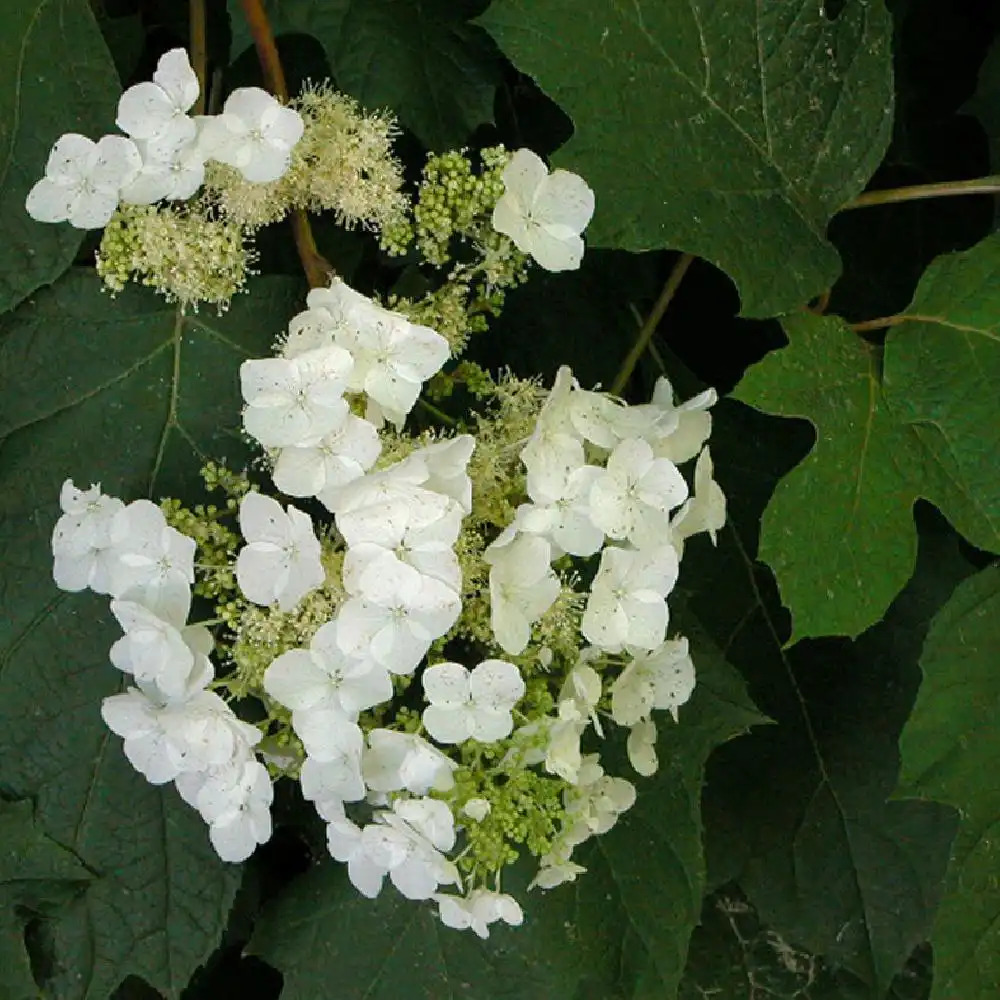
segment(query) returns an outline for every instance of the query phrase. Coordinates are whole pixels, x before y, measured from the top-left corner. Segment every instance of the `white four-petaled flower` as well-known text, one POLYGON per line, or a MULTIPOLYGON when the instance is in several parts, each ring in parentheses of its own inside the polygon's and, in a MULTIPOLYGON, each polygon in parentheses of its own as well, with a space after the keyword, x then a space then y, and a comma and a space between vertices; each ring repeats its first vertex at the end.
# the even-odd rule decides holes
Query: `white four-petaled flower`
POLYGON ((486 550, 485 557, 491 567, 489 579, 490 587, 491 624, 498 643, 507 652, 513 655, 522 653, 529 641, 531 626, 552 604, 559 595, 561 585, 550 566, 552 551, 549 542, 540 536, 521 534, 503 544, 494 543, 486 550))
POLYGON ((666 641, 649 652, 635 652, 632 660, 612 685, 612 716, 619 725, 632 726, 649 717, 653 709, 668 710, 676 721, 678 708, 689 700, 695 686, 695 672, 686 637, 666 641))
POLYGON ((531 150, 524 148, 515 152, 503 171, 504 193, 497 201, 492 218, 493 227, 499 232, 509 236, 520 250, 530 254, 540 266, 551 272, 579 268, 584 248, 581 234, 591 219, 594 209, 594 193, 578 175, 559 169, 550 175, 543 161, 531 150))
POLYGON ((664 529, 669 523, 669 512, 680 505, 688 496, 687 484, 675 465, 667 459, 656 459, 650 445, 642 438, 630 438, 619 442, 609 456, 606 469, 595 478, 590 493, 590 518, 611 538, 629 541, 640 547, 657 542, 665 533, 664 529))
POLYGON ((603 649, 617 651, 626 645, 651 650, 663 641, 668 621, 666 598, 676 582, 678 571, 678 558, 672 546, 666 545, 651 549, 639 550, 614 547, 604 549, 582 619, 581 632, 591 643, 603 649))
POLYGON ((244 411, 244 427, 249 434, 266 447, 306 446, 317 444, 327 435, 341 428, 347 420, 349 409, 343 396, 354 362, 350 355, 340 347, 332 346, 309 351, 289 361, 281 358, 254 359, 243 362, 240 371, 242 393, 247 405, 244 411))
POLYGON ((442 743, 457 744, 471 738, 483 742, 493 742, 509 735, 513 727, 511 709, 525 694, 525 684, 516 665, 502 660, 485 660, 470 671, 462 665, 451 662, 437 664, 426 669, 422 677, 423 690, 429 703, 423 714, 424 725, 431 736, 442 743))
POLYGON ((335 619, 321 626, 312 637, 308 649, 292 649, 278 656, 265 671, 263 681, 266 692, 282 704, 296 712, 332 709, 355 720, 359 712, 372 707, 392 697, 392 683, 387 671, 368 657, 348 657, 337 642, 338 623, 335 619))
POLYGON ((117 551, 112 547, 111 530, 114 516, 125 507, 120 499, 104 495, 97 484, 84 491, 77 488, 68 478, 61 487, 60 504, 63 512, 53 529, 52 546, 54 559, 53 572, 54 581, 59 588, 68 591, 79 591, 88 587, 98 593, 110 593, 112 588, 112 570, 117 559, 117 551))
POLYGON ((280 178, 289 167, 292 150, 302 136, 305 123, 297 111, 283 105, 265 91, 255 87, 242 87, 233 91, 226 100, 221 113, 205 121, 204 147, 210 157, 239 170, 246 180, 257 183, 271 182, 280 178))
POLYGON ((134 142, 122 136, 106 135, 96 143, 84 136, 74 133, 66 133, 57 140, 50 153, 44 177, 33 186, 26 199, 25 208, 30 216, 40 222, 53 223, 67 221, 76 228, 85 229, 101 228, 107 223, 118 206, 121 190, 138 177, 142 164, 142 158, 134 142))
POLYGON ((521 907, 512 896, 495 892, 482 888, 474 889, 466 898, 444 894, 436 894, 432 896, 439 906, 439 918, 445 926, 455 929, 471 929, 481 938, 485 939, 489 937, 489 925, 501 920, 511 926, 520 926, 523 921, 523 913, 521 907))
POLYGON ((149 144, 148 148, 154 158, 161 158, 182 148, 194 138, 197 130, 196 123, 187 113, 198 98, 200 90, 197 78, 183 48, 175 48, 161 56, 151 81, 143 81, 128 88, 120 98, 116 123, 122 131, 136 140, 143 140, 149 144))

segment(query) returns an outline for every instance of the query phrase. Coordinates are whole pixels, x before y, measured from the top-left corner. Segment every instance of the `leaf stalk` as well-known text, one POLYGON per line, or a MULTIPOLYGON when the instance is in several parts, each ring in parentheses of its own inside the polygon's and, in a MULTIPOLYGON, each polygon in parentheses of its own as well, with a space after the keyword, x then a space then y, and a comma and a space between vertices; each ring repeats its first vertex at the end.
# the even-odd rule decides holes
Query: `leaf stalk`
POLYGON ((944 197, 967 195, 1000 195, 1000 174, 967 180, 939 182, 866 192, 842 206, 841 211, 851 210, 885 204, 944 197))
POLYGON ((691 254, 683 253, 676 261, 657 300, 642 326, 630 351, 623 362, 609 390, 612 395, 621 395, 631 376, 638 362, 650 344, 656 329, 674 296, 694 258, 691 254))

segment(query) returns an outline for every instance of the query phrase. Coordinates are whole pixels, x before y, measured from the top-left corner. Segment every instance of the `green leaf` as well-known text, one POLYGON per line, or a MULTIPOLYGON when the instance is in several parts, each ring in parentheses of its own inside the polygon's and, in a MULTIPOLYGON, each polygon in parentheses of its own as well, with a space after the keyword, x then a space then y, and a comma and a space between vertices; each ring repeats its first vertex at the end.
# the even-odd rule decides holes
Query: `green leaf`
POLYGON ((66 224, 53 225, 36 222, 27 215, 23 204, 32 185, 43 176, 51 145, 65 132, 78 132, 95 139, 113 128, 117 98, 120 91, 117 74, 87 0, 29 0, 4 4, 0 14, 0 233, 0 314, 37 288, 54 280, 70 265, 81 244, 82 233, 66 224))
POLYGON ((0 1000, 27 1000, 38 996, 24 939, 24 926, 31 920, 70 900, 94 875, 70 852, 47 836, 36 822, 32 805, 29 801, 11 802, 0 801, 0 967, 4 974, 0 984, 0 1000))
POLYGON ((995 778, 1000 742, 996 721, 1000 700, 1000 672, 997 668, 997 651, 1000 647, 1000 569, 994 565, 962 584, 934 620, 920 660, 923 677, 916 704, 900 739, 902 770, 897 794, 950 803, 960 810, 962 819, 952 853, 945 893, 931 939, 935 957, 934 1000, 992 1000, 1000 990, 1000 894, 997 874, 1000 869, 1000 789, 995 778))
POLYGON ((531 75, 574 119, 576 133, 555 158, 555 164, 581 173, 597 193, 597 211, 587 237, 593 245, 637 250, 670 247, 702 256, 725 270, 737 283, 746 316, 768 316, 794 309, 833 283, 839 272, 839 257, 824 235, 830 217, 863 188, 887 148, 892 118, 891 27, 882 2, 847 1, 838 17, 830 20, 815 0, 670 3, 606 0, 495 0, 480 20, 519 69, 531 75))
POLYGON ((146 32, 141 15, 138 10, 132 13, 112 17, 105 13, 98 18, 98 24, 115 64, 122 86, 127 86, 137 68, 146 40, 146 32))
POLYGON ((783 600, 793 612, 796 637, 856 633, 878 620, 913 570, 916 546, 911 507, 921 497, 937 505, 962 534, 981 548, 1000 552, 1000 484, 990 458, 1000 446, 1000 408, 995 390, 1000 374, 1000 236, 992 236, 966 252, 939 257, 927 270, 910 305, 887 336, 884 352, 856 336, 839 319, 802 314, 784 320, 790 344, 753 367, 737 389, 737 397, 767 412, 809 419, 816 427, 816 445, 808 457, 781 482, 764 516, 761 556, 775 570, 783 600))
POLYGON ((122 688, 123 678, 106 660, 115 634, 105 600, 92 595, 59 595, 51 581, 50 535, 58 513, 58 487, 67 476, 127 499, 193 487, 201 457, 229 458, 240 468, 247 454, 236 433, 240 420, 238 365, 245 356, 265 354, 293 311, 302 286, 292 279, 257 279, 253 298, 239 297, 225 317, 183 316, 148 292, 131 290, 110 301, 92 271, 72 271, 11 314, 0 332, 0 535, 4 553, 0 643, 0 784, 19 797, 34 796, 42 828, 101 875, 85 895, 71 904, 52 928, 57 961, 47 987, 54 997, 104 1000, 127 974, 139 975, 168 997, 176 997, 219 940, 240 875, 239 868, 220 863, 209 843, 205 824, 171 789, 154 788, 133 771, 100 718, 100 700, 122 688))
MULTIPOLYGON (((758 997, 769 1000, 863 1000, 870 995, 868 988, 846 970, 826 963, 822 957, 796 947, 762 922, 751 904, 735 886, 727 886, 706 898, 701 923, 692 937, 691 954, 679 995, 681 1000, 705 1000, 712 997, 729 1000, 758 997)), ((926 1000, 930 987, 931 975, 926 948, 920 948, 910 959, 882 1000, 926 1000)))
MULTIPOLYGON (((298 32, 315 36, 327 54, 337 86, 370 109, 386 107, 430 149, 443 150, 463 145, 477 126, 492 122, 494 93, 500 78, 498 55, 484 30, 467 22, 460 5, 452 0, 366 0, 269 0, 266 7, 275 34, 298 32)), ((252 43, 239 2, 229 0, 233 33, 233 53, 239 53, 252 43)))
POLYGON ((928 936, 956 823, 953 813, 930 803, 886 803, 896 779, 896 742, 917 685, 917 658, 924 628, 957 580, 970 571, 952 531, 934 514, 920 575, 894 605, 887 622, 856 640, 828 639, 785 646, 789 626, 766 567, 754 563, 756 513, 766 498, 766 486, 790 459, 784 426, 741 406, 723 401, 716 409, 712 444, 717 476, 730 501, 730 523, 714 552, 701 558, 685 550, 684 588, 692 588, 691 607, 745 677, 751 697, 778 724, 758 729, 719 748, 708 762, 703 807, 710 887, 737 882, 768 927, 794 947, 823 957, 830 965, 847 969, 865 985, 865 997, 880 1000, 914 947, 928 936))
POLYGON ((621 251, 596 251, 585 255, 579 270, 561 273, 533 272, 530 282, 507 295, 501 315, 490 323, 489 333, 473 338, 469 354, 494 372, 508 366, 524 377, 541 376, 548 386, 560 365, 569 365, 583 386, 607 385, 631 348, 641 323, 640 313, 646 311, 656 297, 669 270, 666 254, 648 254, 640 257, 621 251), (566 330, 573 330, 572 338, 566 337, 566 330))
POLYGON ((49 837, 37 824, 32 804, 28 801, 8 802, 0 800, 0 885, 8 886, 12 883, 24 883, 26 888, 31 882, 87 882, 93 875, 72 853, 49 837))
MULTIPOLYGON (((440 926, 429 905, 403 901, 389 884, 375 902, 359 897, 336 862, 326 859, 264 910, 249 949, 281 971, 286 982, 282 1000, 313 1000, 335 976, 339 986, 338 1000, 395 1000, 399 996, 493 998, 550 997, 557 998, 662 998, 675 995, 686 957, 688 939, 700 913, 703 881, 699 811, 703 766, 711 748, 764 719, 748 701, 738 678, 710 646, 698 645, 699 686, 691 703, 682 709, 680 725, 662 719, 659 746, 661 771, 650 781, 638 780, 638 801, 610 833, 577 852, 588 872, 575 883, 546 893, 518 891, 505 877, 505 887, 525 903, 526 920, 522 928, 493 930, 489 944, 440 926)), ((610 771, 631 777, 627 764, 618 758, 610 771)))

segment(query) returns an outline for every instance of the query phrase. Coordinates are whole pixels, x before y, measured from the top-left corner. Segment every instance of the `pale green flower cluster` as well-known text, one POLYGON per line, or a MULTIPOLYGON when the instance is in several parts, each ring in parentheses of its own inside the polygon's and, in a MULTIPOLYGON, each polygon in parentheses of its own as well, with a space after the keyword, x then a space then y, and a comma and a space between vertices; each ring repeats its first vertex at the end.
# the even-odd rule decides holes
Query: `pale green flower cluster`
POLYGON ((256 184, 246 180, 234 169, 218 163, 210 164, 205 178, 208 195, 228 218, 251 231, 282 219, 290 210, 298 208, 313 212, 332 211, 338 223, 349 229, 360 226, 380 233, 405 227, 408 201, 402 190, 402 170, 392 151, 392 140, 398 131, 393 116, 381 112, 365 113, 357 102, 324 83, 310 84, 289 105, 301 115, 304 125, 303 135, 292 151, 289 169, 276 181, 256 184))
POLYGON ((241 227, 200 202, 196 201, 188 204, 150 205, 121 205, 105 227, 96 260, 96 270, 112 294, 122 291, 130 280, 152 288, 170 301, 195 310, 203 302, 224 310, 234 295, 243 290, 256 257, 252 242, 241 227))
POLYGON ((402 253, 415 234, 416 247, 425 262, 441 270, 450 267, 443 283, 417 300, 392 296, 388 301, 389 307, 407 316, 412 321, 431 326, 447 338, 454 358, 464 350, 471 334, 486 331, 488 318, 500 314, 506 291, 526 280, 528 258, 511 240, 494 229, 491 220, 496 203, 505 190, 501 175, 510 157, 502 145, 481 150, 479 172, 463 150, 428 157, 412 211, 412 222, 383 232, 383 245, 392 253, 402 253))

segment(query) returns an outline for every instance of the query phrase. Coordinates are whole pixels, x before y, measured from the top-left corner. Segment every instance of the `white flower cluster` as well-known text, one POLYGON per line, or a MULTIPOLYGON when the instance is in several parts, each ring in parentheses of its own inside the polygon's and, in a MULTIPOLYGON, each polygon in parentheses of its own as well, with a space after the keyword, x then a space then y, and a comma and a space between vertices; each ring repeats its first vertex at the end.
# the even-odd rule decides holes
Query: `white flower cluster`
MULTIPOLYGON (((318 498, 332 513, 346 548, 342 581, 348 596, 333 619, 318 628, 307 649, 291 649, 275 659, 263 675, 266 693, 292 711, 292 725, 307 754, 300 773, 301 789, 327 823, 330 854, 347 865, 349 876, 360 892, 373 898, 387 877, 409 899, 437 899, 452 926, 471 927, 481 934, 494 919, 520 922, 520 909, 511 898, 483 891, 469 899, 436 893, 442 884, 462 885, 456 867, 443 854, 454 846, 456 833, 450 808, 427 794, 452 788, 455 763, 420 736, 380 728, 363 734, 357 716, 393 697, 392 675, 410 676, 434 642, 451 628, 461 611, 461 573, 453 547, 471 503, 472 486, 466 468, 475 443, 469 435, 427 445, 385 469, 370 471, 381 450, 376 424, 386 418, 401 425, 425 382, 449 357, 447 342, 434 331, 411 323, 335 280, 329 289, 312 290, 305 311, 292 319, 280 358, 246 361, 241 368, 245 430, 270 452, 276 486, 292 495, 318 498), (376 808, 369 823, 360 828, 346 816, 344 805, 367 798, 376 808), (352 415, 344 392, 365 397, 368 420, 352 415)), ((291 608, 323 581, 318 544, 307 516, 251 491, 241 503, 240 524, 248 544, 237 560, 237 577, 242 593, 255 602, 291 608)), ((475 734, 490 741, 508 735, 513 725, 510 709, 523 693, 523 681, 513 664, 489 660, 470 673, 458 664, 440 664, 425 671, 423 685, 431 703, 423 716, 428 732, 442 743, 458 743, 475 734)))
MULTIPOLYGON (((321 587, 342 594, 327 621, 308 630, 309 642, 265 658, 257 684, 269 716, 294 730, 301 790, 327 824, 327 846, 361 894, 374 898, 388 880, 408 899, 435 901, 443 924, 487 936, 493 922, 521 923, 518 902, 483 885, 483 871, 462 877, 455 845, 502 808, 504 782, 537 765, 560 781, 544 793, 562 797, 557 827, 541 835, 540 867, 532 885, 548 890, 584 872, 572 854, 585 839, 607 832, 636 799, 633 783, 604 772, 599 755, 581 750, 588 729, 603 739, 602 712, 628 731, 628 758, 641 776, 657 770, 655 709, 676 713, 695 689, 694 667, 684 637, 668 637, 668 608, 687 538, 702 531, 713 537, 725 521, 725 499, 714 480, 708 447, 714 390, 677 405, 664 377, 647 405, 631 406, 580 387, 567 367, 560 370, 520 456, 526 475, 510 492, 526 497, 509 525, 483 551, 481 535, 461 535, 474 498, 468 468, 477 440, 467 433, 414 447, 402 459, 377 469, 385 421, 401 427, 423 388, 450 356, 445 339, 334 280, 309 294, 306 309, 291 320, 277 356, 242 363, 243 429, 264 448, 278 490, 325 506, 333 521, 318 533, 310 514, 252 489, 242 495, 238 514, 244 544, 235 556, 235 581, 245 600, 292 616, 321 587), (475 665, 426 661, 432 646, 459 623, 466 586, 456 549, 460 535, 488 565, 489 615, 496 646, 512 659, 487 658, 475 665), (583 648, 558 663, 566 674, 551 714, 532 714, 522 664, 537 656, 536 682, 557 666, 535 627, 565 592, 578 593, 583 610, 563 617, 582 632, 583 648), (420 724, 384 721, 385 706, 409 687, 419 668, 420 724), (462 752, 506 740, 484 779, 462 752), (588 590, 580 595, 578 575, 557 575, 569 557, 598 563, 588 590), (494 801, 460 789, 458 764, 488 794, 494 801), (692 490, 677 466, 695 460, 692 490)), ((212 638, 204 626, 189 625, 194 543, 167 525, 161 510, 143 499, 129 504, 66 484, 53 543, 55 580, 61 587, 106 592, 125 634, 111 649, 112 664, 133 678, 135 686, 104 701, 103 718, 124 739, 127 758, 153 783, 172 781, 209 824, 212 842, 223 859, 240 861, 270 836, 271 780, 253 752, 262 732, 242 722, 213 690, 212 638)))
POLYGON ((144 81, 127 89, 120 98, 116 123, 125 135, 106 135, 96 142, 76 133, 67 133, 56 141, 49 156, 44 177, 33 186, 26 199, 26 211, 39 222, 67 222, 80 229, 91 229, 105 226, 121 202, 146 205, 163 200, 187 200, 203 185, 206 161, 213 159, 238 169, 246 180, 257 183, 278 180, 289 167, 291 151, 304 133, 302 117, 259 88, 239 88, 229 96, 219 116, 189 115, 200 94, 199 84, 185 50, 178 47, 163 54, 151 81, 144 81))
POLYGON ((532 626, 555 601, 562 587, 550 564, 563 556, 601 556, 582 617, 581 630, 588 643, 562 689, 555 716, 530 723, 517 733, 529 746, 544 729, 546 749, 527 749, 524 763, 539 763, 574 786, 563 797, 568 816, 555 850, 545 857, 535 884, 548 888, 575 877, 578 867, 569 860, 573 849, 587 837, 604 832, 634 801, 634 788, 625 780, 604 775, 596 756, 582 757, 579 741, 590 724, 602 736, 595 708, 602 695, 602 679, 591 664, 615 658, 625 666, 610 686, 612 719, 629 730, 628 755, 636 772, 648 776, 656 771, 654 709, 676 711, 694 692, 695 674, 685 638, 667 639, 669 595, 677 581, 685 539, 698 532, 714 534, 725 523, 725 498, 714 480, 708 447, 714 389, 677 406, 668 380, 660 378, 650 405, 624 406, 605 394, 583 390, 564 366, 560 371, 522 455, 529 501, 518 508, 513 522, 488 548, 492 626, 499 645, 511 655, 521 654, 528 644, 532 626), (697 457, 693 496, 677 466, 697 457))
POLYGON ((131 764, 154 785, 173 781, 181 795, 209 824, 211 842, 224 861, 244 861, 271 833, 272 784, 264 767, 255 758, 253 748, 262 736, 257 728, 240 721, 223 699, 208 689, 215 675, 209 658, 214 644, 207 627, 187 624, 194 574, 195 542, 168 525, 161 510, 147 499, 128 503, 101 493, 99 485, 82 492, 67 479, 60 493, 62 513, 53 532, 54 577, 58 586, 69 591, 91 590, 112 596, 111 609, 125 633, 110 649, 112 665, 132 678, 134 687, 103 700, 102 715, 109 728, 124 739, 124 751, 131 764))

